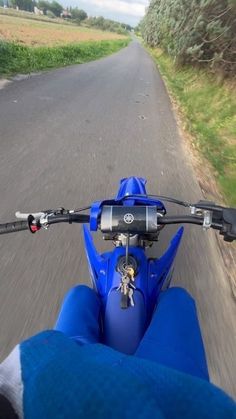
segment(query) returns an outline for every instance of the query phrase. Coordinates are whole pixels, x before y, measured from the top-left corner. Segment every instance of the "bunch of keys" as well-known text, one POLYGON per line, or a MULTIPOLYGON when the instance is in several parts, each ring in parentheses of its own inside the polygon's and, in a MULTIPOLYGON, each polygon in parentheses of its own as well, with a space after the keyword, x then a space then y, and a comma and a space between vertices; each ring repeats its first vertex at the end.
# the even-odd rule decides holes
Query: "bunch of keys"
POLYGON ((121 300, 121 308, 128 308, 129 304, 128 304, 129 302, 132 307, 134 307, 134 302, 133 295, 135 287, 133 283, 134 283, 134 270, 133 268, 128 266, 126 269, 126 273, 122 276, 122 280, 117 290, 119 291, 120 290, 122 295, 121 300))

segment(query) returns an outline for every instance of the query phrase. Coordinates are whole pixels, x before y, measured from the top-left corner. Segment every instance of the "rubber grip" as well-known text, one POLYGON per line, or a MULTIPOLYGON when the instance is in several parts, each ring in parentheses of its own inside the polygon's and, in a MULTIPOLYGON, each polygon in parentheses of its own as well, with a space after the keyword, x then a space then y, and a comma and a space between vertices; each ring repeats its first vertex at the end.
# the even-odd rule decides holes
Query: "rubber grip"
POLYGON ((28 230, 29 228, 28 221, 17 221, 15 222, 3 224, 0 224, 0 234, 6 234, 15 232, 19 231, 28 230))

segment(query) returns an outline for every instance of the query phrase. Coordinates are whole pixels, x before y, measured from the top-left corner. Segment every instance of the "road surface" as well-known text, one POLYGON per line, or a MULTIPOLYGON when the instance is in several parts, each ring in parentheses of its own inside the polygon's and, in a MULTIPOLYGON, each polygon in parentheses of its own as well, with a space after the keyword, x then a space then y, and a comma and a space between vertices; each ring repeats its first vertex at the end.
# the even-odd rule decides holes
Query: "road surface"
MULTIPOLYGON (((12 221, 15 210, 32 211, 62 206, 72 208, 89 204, 93 200, 114 196, 120 178, 135 175, 147 178, 149 192, 170 195, 194 202, 202 196, 183 141, 179 136, 170 102, 162 80, 151 58, 138 42, 133 41, 128 47, 112 56, 83 65, 77 65, 37 75, 25 80, 12 82, 0 91, 0 216, 1 222, 12 221)), ((58 226, 33 236, 26 232, 1 237, 0 242, 0 355, 2 359, 19 340, 53 325, 63 296, 67 289, 76 283, 89 283, 80 226, 58 226)), ((236 397, 236 321, 236 304, 232 297, 220 254, 213 234, 207 234, 197 227, 186 227, 186 234, 176 262, 175 283, 187 288, 197 300, 199 313, 212 381, 236 397)), ((163 250, 171 233, 175 228, 167 228, 158 252, 163 250)), ((98 238, 97 243, 103 251, 109 245, 98 238)))

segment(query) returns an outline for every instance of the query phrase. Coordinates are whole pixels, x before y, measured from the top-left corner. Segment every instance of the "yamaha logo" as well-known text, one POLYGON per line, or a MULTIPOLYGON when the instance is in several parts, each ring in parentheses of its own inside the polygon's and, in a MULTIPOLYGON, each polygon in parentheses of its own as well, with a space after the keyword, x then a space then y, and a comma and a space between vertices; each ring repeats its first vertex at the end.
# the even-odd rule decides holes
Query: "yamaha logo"
POLYGON ((134 218, 133 214, 129 213, 128 213, 124 215, 124 222, 127 224, 131 224, 134 220, 134 218))

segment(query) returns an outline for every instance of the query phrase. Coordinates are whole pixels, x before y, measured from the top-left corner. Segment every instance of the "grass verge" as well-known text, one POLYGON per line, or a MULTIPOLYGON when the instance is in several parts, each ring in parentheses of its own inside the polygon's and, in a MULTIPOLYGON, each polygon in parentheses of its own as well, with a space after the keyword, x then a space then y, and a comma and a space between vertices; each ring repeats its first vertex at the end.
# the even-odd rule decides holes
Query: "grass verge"
POLYGON ((128 45, 130 39, 128 39, 95 42, 85 42, 78 44, 71 44, 63 46, 51 47, 30 47, 17 44, 0 41, 0 76, 8 76, 20 73, 29 73, 37 71, 74 64, 79 64, 97 59, 113 53, 128 45))
POLYGON ((166 81, 168 87, 175 98, 176 98, 186 122, 187 129, 194 137, 196 146, 212 165, 217 182, 224 197, 226 202, 231 205, 236 206, 236 93, 236 86, 234 81, 230 86, 228 83, 219 84, 214 76, 210 75, 204 71, 189 67, 178 69, 171 58, 161 50, 157 49, 149 49, 166 81))

